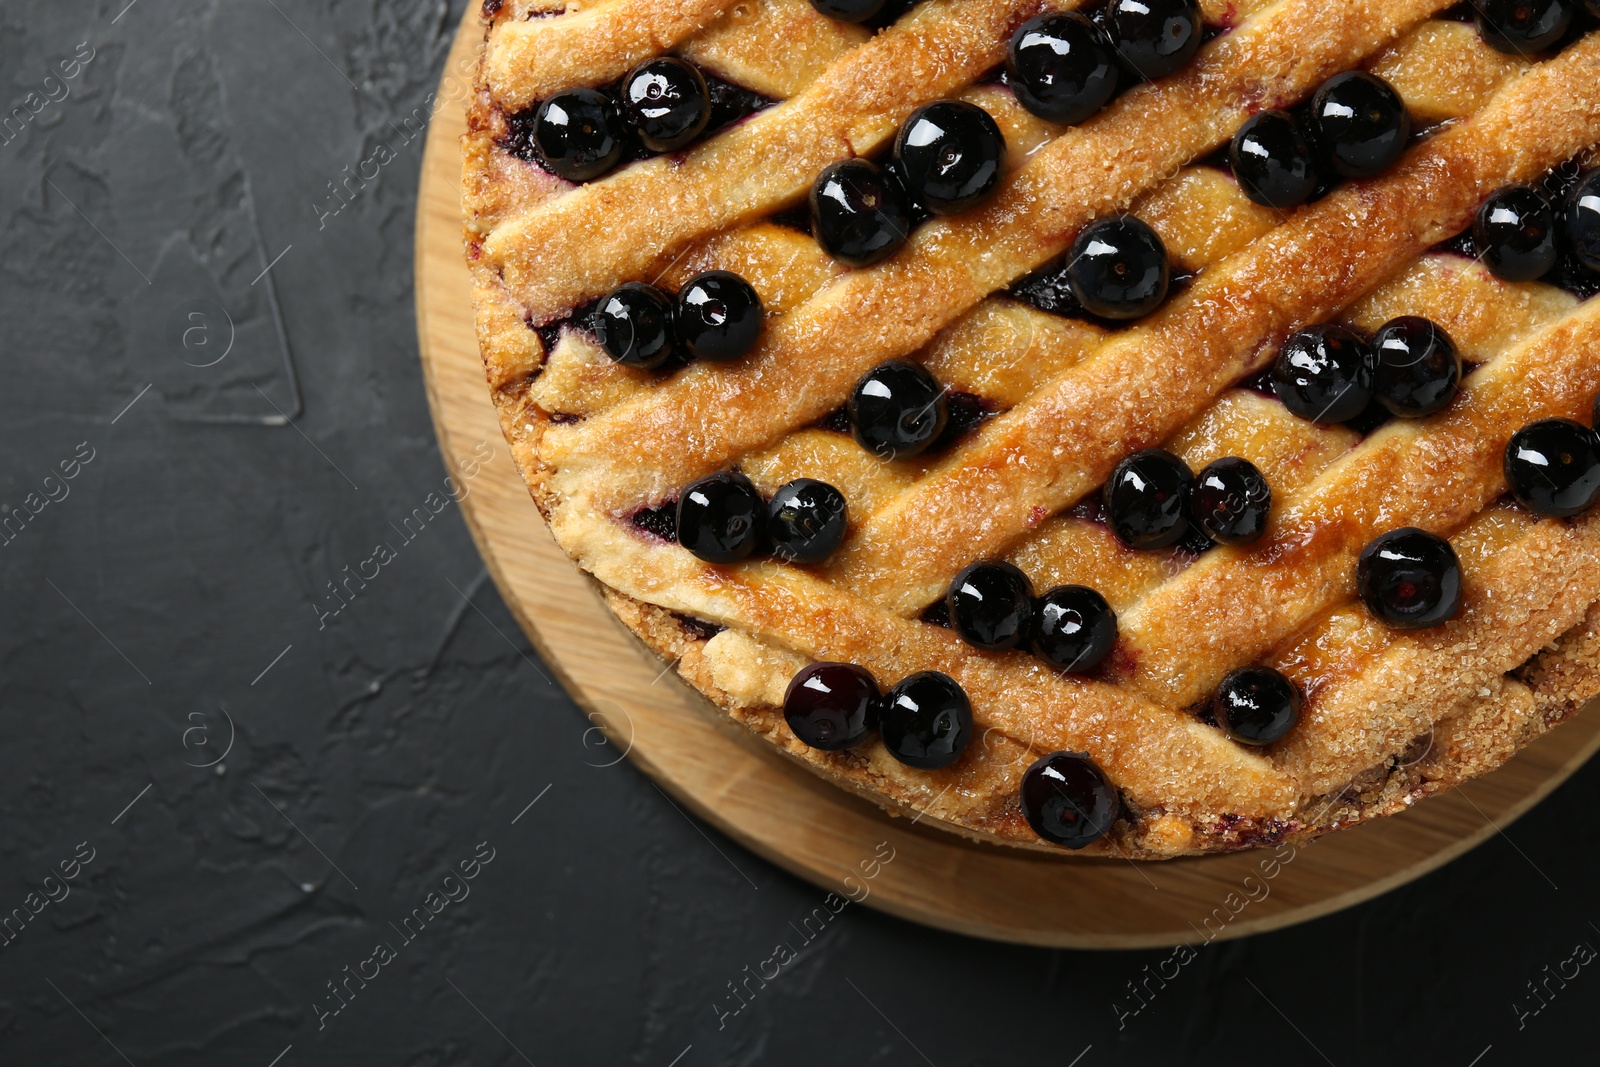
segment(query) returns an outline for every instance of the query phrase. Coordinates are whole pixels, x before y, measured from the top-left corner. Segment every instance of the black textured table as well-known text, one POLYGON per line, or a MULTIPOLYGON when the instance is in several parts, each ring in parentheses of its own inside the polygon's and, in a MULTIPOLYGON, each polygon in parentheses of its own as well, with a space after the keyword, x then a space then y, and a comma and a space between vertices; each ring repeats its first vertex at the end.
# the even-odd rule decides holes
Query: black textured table
POLYGON ((0 477, 0 753, 0 1064, 12 1065, 590 1064, 922 1064, 1423 1063, 1451 1065, 1591 1061, 1600 979, 1594 828, 1600 765, 1581 772, 1532 814, 1460 862, 1369 905, 1283 933, 1196 949, 1123 954, 1048 952, 965 940, 843 906, 691 821, 627 763, 604 767, 581 712, 553 685, 486 579, 444 481, 420 381, 412 316, 411 239, 422 124, 462 3, 116 0, 73 5, 9 0, 0 11, 1 350, 0 477))

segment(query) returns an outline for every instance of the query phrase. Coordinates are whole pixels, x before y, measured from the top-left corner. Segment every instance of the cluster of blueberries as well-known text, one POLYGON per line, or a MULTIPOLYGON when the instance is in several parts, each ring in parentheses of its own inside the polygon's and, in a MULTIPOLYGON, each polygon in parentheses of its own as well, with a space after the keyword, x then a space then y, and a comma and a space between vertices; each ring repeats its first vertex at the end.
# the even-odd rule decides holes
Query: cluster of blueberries
POLYGON ((630 135, 647 151, 661 154, 683 148, 705 131, 713 116, 713 101, 706 78, 696 66, 675 56, 653 58, 637 65, 619 82, 615 97, 594 88, 571 88, 555 93, 538 105, 526 134, 543 165, 552 173, 571 182, 585 182, 601 176, 617 165, 631 146, 630 135))
POLYGON ((1102 12, 1102 25, 1079 13, 1043 14, 1023 24, 1012 37, 1007 48, 1006 80, 1020 103, 1032 113, 1049 121, 1070 125, 1083 122, 1101 110, 1129 78, 1155 80, 1177 71, 1191 59, 1203 39, 1202 11, 1194 0, 1113 0, 1102 12))
MULTIPOLYGON (((1113 648, 1118 637, 1117 614, 1097 591, 1081 585, 1062 585, 1035 598, 1030 580, 1018 567, 1002 561, 982 561, 966 567, 952 582, 945 601, 952 627, 969 645, 994 652, 1029 645, 1037 656, 1064 672, 1081 674, 1093 671, 1113 648)), ((1247 745, 1267 745, 1281 738, 1299 719, 1300 695, 1293 683, 1277 671, 1263 667, 1249 667, 1230 673, 1217 688, 1212 704, 1213 716, 1230 738, 1247 745)))
MULTIPOLYGON (((971 209, 990 195, 998 185, 1006 149, 1005 138, 989 113, 967 102, 944 100, 916 109, 898 131, 887 166, 865 159, 846 160, 826 168, 812 186, 809 202, 813 234, 829 256, 854 267, 871 266, 900 250, 921 215, 948 215, 971 209)), ((1028 21, 1013 36, 1007 49, 1007 81, 1024 107, 1050 121, 1081 122, 1104 106, 1126 77, 1159 78, 1186 64, 1202 40, 1201 12, 1195 0, 1113 0, 1104 13, 1104 28, 1078 14, 1043 15, 1028 21)), ((1108 220, 1098 241, 1082 236, 1070 260, 1084 263, 1086 280, 1087 307, 1101 287, 1114 289, 1100 300, 1104 310, 1089 309, 1110 318, 1131 318, 1147 312, 1165 296, 1168 272, 1166 254, 1152 232, 1135 220, 1108 220), (1137 270, 1113 271, 1118 257, 1136 260, 1137 270)), ((817 3, 818 8, 837 17, 869 18, 882 4, 817 3)))
MULTIPOLYGON (((868 670, 851 663, 818 662, 801 669, 788 684, 782 709, 793 734, 810 747, 826 751, 843 750, 862 743, 875 729, 888 752, 903 764, 920 769, 940 769, 958 761, 972 737, 973 718, 970 700, 958 682, 939 671, 921 671, 903 679, 884 694, 868 670)), ((1082 848, 1107 833, 1121 812, 1120 798, 1103 771, 1086 753, 1056 752, 1037 760, 1023 775, 1020 806, 1039 837, 1070 848, 1082 848)))
POLYGON ((936 215, 951 215, 969 209, 988 197, 997 186, 1007 145, 995 120, 982 108, 964 101, 940 100, 916 109, 901 127, 894 140, 891 159, 886 167, 864 158, 844 160, 825 168, 811 186, 809 201, 812 231, 822 249, 836 260, 855 267, 866 267, 890 257, 906 243, 919 212, 936 215))
POLYGON ((746 280, 729 271, 715 270, 699 274, 682 286, 675 299, 653 285, 636 282, 624 283, 598 302, 588 322, 607 357, 620 364, 641 369, 655 369, 675 359, 698 359, 725 363, 739 359, 753 347, 761 331, 764 315, 759 295, 746 280))
POLYGON ((1304 203, 1326 187, 1330 178, 1359 179, 1375 177, 1389 168, 1402 154, 1412 134, 1412 118, 1397 92, 1385 80, 1360 70, 1334 75, 1314 93, 1305 122, 1287 110, 1269 110, 1254 115, 1240 127, 1229 146, 1229 162, 1242 190, 1252 201, 1274 208, 1285 209, 1304 203))
POLYGON ((764 548, 784 562, 809 565, 822 562, 834 552, 845 537, 848 521, 847 500, 835 486, 804 477, 783 485, 767 502, 745 476, 736 472, 719 472, 691 482, 681 493, 676 506, 675 529, 678 543, 702 560, 719 565, 741 562, 764 548))
POLYGON ((1514 185, 1495 191, 1476 213, 1472 229, 1472 242, 1485 266, 1500 279, 1516 282, 1536 280, 1550 274, 1560 262, 1563 245, 1584 269, 1600 274, 1600 170, 1594 170, 1572 186, 1558 210, 1538 189, 1527 185, 1514 185))
POLYGON ((1375 402, 1390 415, 1405 418, 1420 418, 1445 408, 1456 395, 1463 375, 1463 364, 1457 347, 1444 328, 1421 316, 1402 316, 1382 325, 1369 343, 1353 330, 1334 324, 1316 324, 1294 332, 1283 344, 1269 373, 1273 392, 1295 415, 1313 422, 1338 423, 1358 418, 1375 402))

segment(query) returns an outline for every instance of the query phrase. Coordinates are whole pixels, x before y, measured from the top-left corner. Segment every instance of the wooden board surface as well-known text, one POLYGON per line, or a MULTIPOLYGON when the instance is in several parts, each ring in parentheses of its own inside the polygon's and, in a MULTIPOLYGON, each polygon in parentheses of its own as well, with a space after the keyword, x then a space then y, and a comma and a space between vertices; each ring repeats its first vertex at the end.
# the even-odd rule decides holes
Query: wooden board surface
MULTIPOLYGON (((478 33, 474 3, 447 64, 426 146, 416 225, 416 297, 422 361, 440 445, 451 469, 493 447, 493 457, 471 483, 462 510, 493 580, 550 671, 607 736, 583 734, 596 766, 627 757, 681 805, 767 860, 821 887, 904 918, 975 936, 1043 945, 1080 948, 1133 948, 1232 938, 1290 925, 1357 904, 1431 871, 1494 835, 1549 793, 1600 747, 1600 704, 1533 744, 1500 771, 1406 813, 1342 832, 1294 850, 1267 851, 1153 863, 1043 856, 965 841, 939 829, 886 814, 776 754, 683 683, 609 614, 594 584, 558 549, 513 467, 488 395, 477 347, 461 236, 459 142, 478 33), (884 841, 894 850, 892 862, 874 865, 884 841)), ((586 723, 553 725, 582 734, 586 723)))

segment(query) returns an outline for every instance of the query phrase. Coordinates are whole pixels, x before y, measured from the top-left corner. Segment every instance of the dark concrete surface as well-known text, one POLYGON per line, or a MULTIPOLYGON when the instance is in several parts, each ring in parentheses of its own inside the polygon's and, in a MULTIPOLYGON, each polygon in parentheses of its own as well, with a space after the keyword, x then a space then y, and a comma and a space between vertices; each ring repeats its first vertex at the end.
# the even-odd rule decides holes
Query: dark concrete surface
POLYGON ((5 0, 0 7, 0 92, 12 122, 0 144, 0 520, 11 520, 0 549, 0 916, 0 1065, 141 1065, 878 1064, 1483 1064, 1594 1062, 1594 1011, 1600 999, 1595 811, 1600 765, 1581 773, 1535 812, 1460 862, 1371 904, 1287 932, 1201 949, 1181 966, 1169 953, 1048 952, 961 939, 849 906, 774 980, 733 996, 824 897, 689 819, 627 763, 610 767, 573 702, 551 684, 485 575, 444 484, 419 374, 412 312, 411 233, 421 143, 403 130, 437 79, 462 0, 93 0, 84 4, 5 0), (394 155, 359 198, 332 215, 328 185, 385 145, 394 155), (379 542, 392 551, 366 587, 334 600, 327 583, 372 558, 379 542))

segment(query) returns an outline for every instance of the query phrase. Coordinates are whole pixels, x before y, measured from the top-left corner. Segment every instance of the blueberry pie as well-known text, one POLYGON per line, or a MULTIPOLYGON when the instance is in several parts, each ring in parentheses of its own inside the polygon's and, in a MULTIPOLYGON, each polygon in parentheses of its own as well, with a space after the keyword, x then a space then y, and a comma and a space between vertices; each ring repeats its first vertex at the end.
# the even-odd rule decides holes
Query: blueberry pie
POLYGON ((1600 4, 1279 0, 600 0, 484 0, 484 44, 464 149, 466 244, 488 384, 519 468, 561 547, 600 582, 615 614, 724 712, 817 773, 882 805, 982 840, 1041 850, 1151 859, 1272 845, 1383 816, 1497 767, 1600 691, 1600 4))

